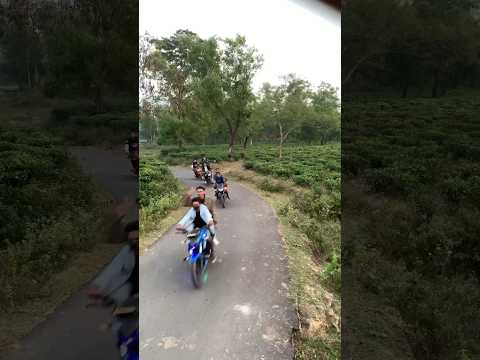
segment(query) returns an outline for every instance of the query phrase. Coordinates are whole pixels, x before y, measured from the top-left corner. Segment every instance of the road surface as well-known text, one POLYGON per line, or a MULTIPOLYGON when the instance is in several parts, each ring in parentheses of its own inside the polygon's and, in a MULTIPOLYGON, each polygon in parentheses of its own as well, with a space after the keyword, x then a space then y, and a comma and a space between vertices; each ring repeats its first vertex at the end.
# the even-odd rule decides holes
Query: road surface
MULTIPOLYGON (((26 337, 20 342, 20 348, 9 354, 4 358, 11 360, 39 360, 48 359, 53 360, 118 359, 118 354, 111 331, 101 329, 101 325, 111 320, 110 311, 103 308, 84 308, 88 301, 85 295, 85 288, 82 288, 63 304, 58 307, 56 311, 40 324, 26 337)), ((74 148, 70 151, 76 156, 85 172, 93 176, 101 186, 111 193, 117 201, 127 196, 134 198, 138 195, 137 179, 130 172, 130 164, 124 153, 117 151, 108 151, 91 148, 74 148)))
MULTIPOLYGON (((293 306, 287 297, 288 287, 287 259, 277 228, 277 221, 271 208, 258 196, 235 182, 230 182, 232 197, 224 209, 217 208, 218 220, 217 235, 221 243, 217 249, 218 261, 209 268, 208 283, 200 290, 194 289, 190 277, 188 265, 182 260, 185 255, 183 237, 172 228, 148 251, 140 259, 140 348, 142 360, 223 360, 284 360, 293 358, 291 339, 292 328, 296 326, 293 306)), ((174 168, 174 174, 190 187, 199 184, 189 169, 174 168)), ((213 196, 210 189, 207 196, 213 196)))

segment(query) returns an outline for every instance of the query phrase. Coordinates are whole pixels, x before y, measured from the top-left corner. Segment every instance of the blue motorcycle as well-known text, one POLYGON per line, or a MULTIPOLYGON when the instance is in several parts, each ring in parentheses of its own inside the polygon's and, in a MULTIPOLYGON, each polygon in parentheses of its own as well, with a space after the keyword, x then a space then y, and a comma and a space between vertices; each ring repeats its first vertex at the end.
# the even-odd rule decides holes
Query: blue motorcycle
POLYGON ((119 333, 117 345, 119 348, 121 360, 139 360, 139 332, 137 327, 134 332, 127 336, 120 334, 119 333))
MULTIPOLYGON (((115 307, 113 311, 113 320, 108 327, 116 329, 117 339, 117 346, 119 350, 120 360, 139 360, 139 342, 138 319, 138 304, 134 304, 134 301, 139 301, 135 298, 131 304, 125 304, 120 307, 115 307)), ((112 305, 112 303, 108 297, 96 296, 98 297, 91 297, 95 300, 93 303, 87 304, 87 307, 98 305, 108 307, 112 305)))
POLYGON ((208 241, 210 234, 209 230, 205 227, 203 227, 197 232, 187 234, 187 256, 183 259, 190 264, 192 281, 195 287, 196 288, 200 288, 208 281, 208 267, 210 255, 210 248, 208 241))

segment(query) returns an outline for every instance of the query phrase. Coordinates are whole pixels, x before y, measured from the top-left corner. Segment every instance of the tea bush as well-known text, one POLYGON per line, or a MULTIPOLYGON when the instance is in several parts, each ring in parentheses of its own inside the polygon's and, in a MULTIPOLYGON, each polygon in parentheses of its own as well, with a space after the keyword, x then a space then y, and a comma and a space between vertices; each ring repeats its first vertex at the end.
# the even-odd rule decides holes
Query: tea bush
POLYGON ((97 113, 95 107, 90 104, 65 105, 52 110, 49 125, 51 131, 64 139, 64 141, 72 145, 92 145, 106 143, 117 144, 122 143, 129 135, 130 131, 138 131, 138 113, 127 108, 123 111, 117 107, 108 112, 101 113, 97 113))
POLYGON ((16 130, 6 130, 0 132, 0 309, 8 310, 37 295, 43 283, 54 273, 60 270, 78 250, 89 250, 96 240, 98 233, 98 225, 103 213, 94 185, 81 171, 77 164, 73 161, 58 140, 38 131, 16 130))
POLYGON ((140 172, 140 187, 139 191, 140 203, 140 222, 141 230, 147 232, 154 228, 156 223, 172 209, 176 208, 180 204, 182 188, 178 180, 173 176, 168 168, 167 164, 152 157, 141 157, 140 172))
POLYGON ((362 224, 352 233, 344 238, 345 252, 351 254, 355 276, 372 292, 392 302, 411 331, 410 342, 417 359, 463 358, 478 358, 480 350, 474 328, 480 328, 480 314, 478 310, 480 267, 480 228, 478 220, 480 199, 479 164, 480 123, 477 118, 480 101, 478 96, 432 99, 391 99, 367 98, 351 100, 345 99, 345 110, 342 114, 346 129, 342 144, 344 158, 342 164, 346 181, 367 184, 366 194, 357 197, 365 196, 370 200, 361 202, 353 196, 348 196, 343 211, 349 213, 348 219, 361 214, 362 224))

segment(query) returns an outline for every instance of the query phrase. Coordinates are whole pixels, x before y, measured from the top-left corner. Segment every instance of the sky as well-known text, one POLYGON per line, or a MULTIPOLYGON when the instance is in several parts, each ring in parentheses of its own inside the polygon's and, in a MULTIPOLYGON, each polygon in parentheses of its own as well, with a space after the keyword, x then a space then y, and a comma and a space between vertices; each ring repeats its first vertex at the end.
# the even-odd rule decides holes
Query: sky
POLYGON ((264 63, 254 79, 254 87, 257 91, 263 82, 269 82, 274 85, 280 83, 280 76, 292 73, 309 81, 314 86, 318 86, 323 80, 340 89, 341 79, 341 15, 328 6, 317 1, 301 0, 245 0, 241 1, 227 0, 176 0, 172 1, 158 0, 140 0, 140 35, 147 33, 157 38, 171 36, 177 29, 189 29, 205 39, 215 35, 221 37, 233 37, 237 34, 245 36, 248 45, 256 47, 264 58, 264 63))

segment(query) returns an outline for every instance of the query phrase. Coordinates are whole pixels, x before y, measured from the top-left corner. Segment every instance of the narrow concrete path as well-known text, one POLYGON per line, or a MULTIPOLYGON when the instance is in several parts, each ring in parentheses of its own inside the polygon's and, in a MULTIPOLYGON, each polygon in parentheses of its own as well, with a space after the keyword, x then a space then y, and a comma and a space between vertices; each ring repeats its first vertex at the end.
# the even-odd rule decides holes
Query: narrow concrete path
MULTIPOLYGON (((221 243, 218 248, 218 261, 210 267, 208 282, 201 290, 194 289, 190 277, 188 264, 182 261, 185 253, 184 237, 171 229, 148 251, 140 259, 140 310, 141 360, 222 360, 289 360, 293 358, 293 350, 290 338, 296 319, 293 305, 287 297, 288 287, 287 260, 277 228, 278 224, 271 207, 255 194, 235 182, 229 182, 232 198, 223 209, 217 207, 218 221, 217 233, 221 243)), ((200 183, 189 169, 174 168, 175 175, 190 187, 200 183)), ((210 188, 208 196, 214 197, 210 188)))

